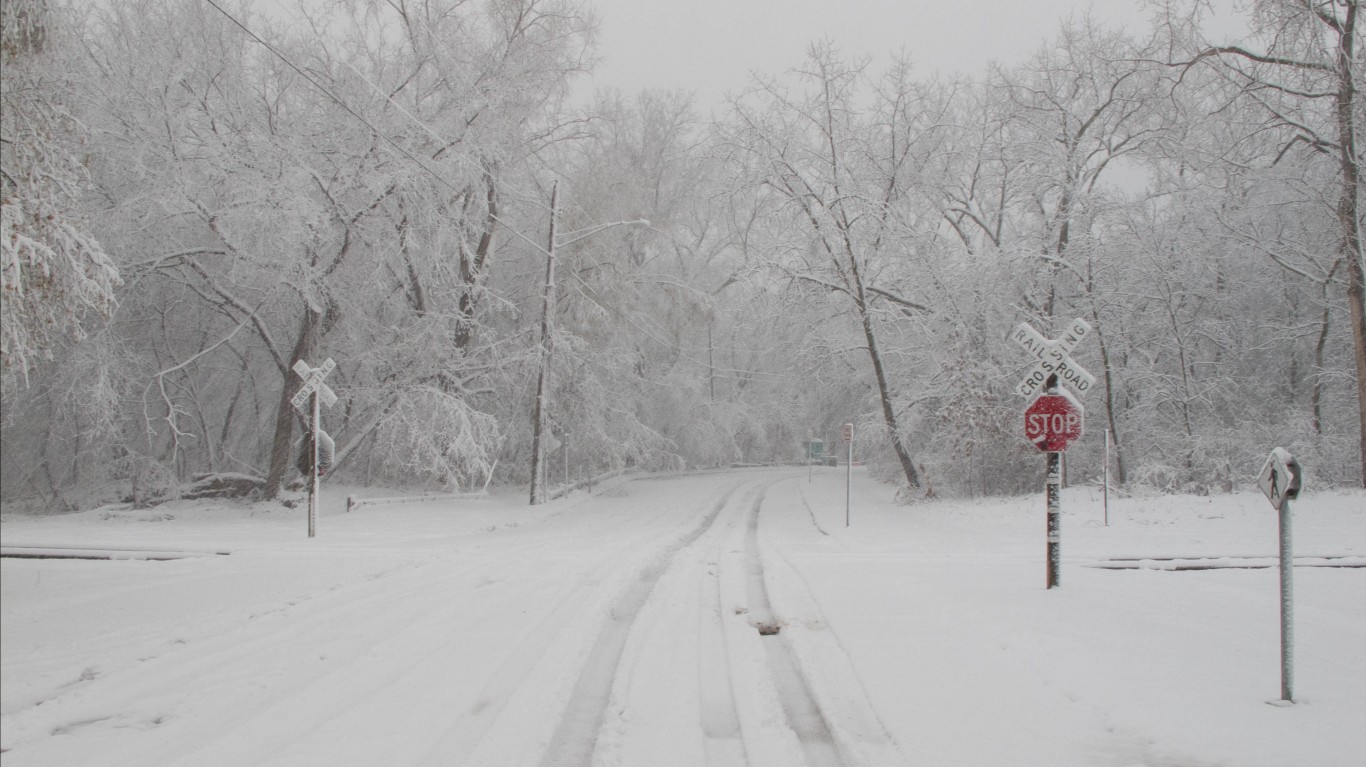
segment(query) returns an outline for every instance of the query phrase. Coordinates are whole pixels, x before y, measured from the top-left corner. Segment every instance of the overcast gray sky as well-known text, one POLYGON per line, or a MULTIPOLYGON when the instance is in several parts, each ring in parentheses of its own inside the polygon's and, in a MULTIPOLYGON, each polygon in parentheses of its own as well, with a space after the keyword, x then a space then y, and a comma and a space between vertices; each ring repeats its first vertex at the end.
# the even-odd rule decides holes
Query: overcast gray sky
POLYGON ((828 37, 846 54, 874 56, 874 64, 885 64, 893 53, 905 49, 918 72, 981 74, 989 62, 1018 63, 1056 32, 1062 17, 1088 12, 1107 25, 1137 31, 1146 30, 1146 19, 1135 0, 593 0, 601 21, 600 54, 604 57, 590 87, 613 87, 630 94, 644 87, 694 90, 703 111, 746 84, 750 72, 778 73, 802 63, 809 42, 828 37))

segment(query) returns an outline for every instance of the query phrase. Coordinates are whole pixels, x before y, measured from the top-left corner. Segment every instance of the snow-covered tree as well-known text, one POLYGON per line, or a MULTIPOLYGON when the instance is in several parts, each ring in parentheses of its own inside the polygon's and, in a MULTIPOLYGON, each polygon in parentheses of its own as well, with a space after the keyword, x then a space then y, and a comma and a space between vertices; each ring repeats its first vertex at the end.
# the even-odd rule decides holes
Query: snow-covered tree
POLYGON ((900 331, 896 323, 904 316, 930 313, 924 303, 895 290, 897 282, 922 267, 928 254, 921 246, 928 229, 911 198, 911 180, 923 154, 932 153, 939 132, 920 129, 914 118, 923 112, 906 67, 897 68, 872 96, 875 105, 865 115, 859 104, 869 80, 863 63, 846 61, 829 45, 813 45, 806 64, 797 71, 793 85, 774 79, 761 80, 751 91, 733 102, 724 139, 750 187, 770 194, 780 238, 769 245, 777 273, 815 289, 830 291, 846 300, 871 372, 883 429, 906 488, 920 489, 921 479, 900 414, 899 389, 893 382, 882 335, 900 331))
POLYGON ((27 383, 30 371, 66 340, 83 339, 91 317, 107 316, 114 302, 114 291, 120 283, 118 269, 88 225, 82 206, 89 179, 86 164, 86 130, 72 102, 80 52, 72 46, 74 19, 65 9, 50 8, 47 0, 13 0, 0 5, 0 281, 0 359, 4 389, 9 391, 20 378, 27 383))
POLYGON ((1199 3, 1171 0, 1163 4, 1174 64, 1184 69, 1205 65, 1213 66, 1226 82, 1231 96, 1256 106, 1263 117, 1255 129, 1273 134, 1279 139, 1277 151, 1269 160, 1272 164, 1295 152, 1330 166, 1333 179, 1319 203, 1334 214, 1338 242, 1334 250, 1348 304, 1356 383, 1356 403, 1359 438, 1360 482, 1366 487, 1366 254, 1363 250, 1363 205, 1362 146, 1366 139, 1366 110, 1361 103, 1366 83, 1366 48, 1362 41, 1363 3, 1359 0, 1257 0, 1246 5, 1250 41, 1212 42, 1200 30, 1203 8, 1199 3))

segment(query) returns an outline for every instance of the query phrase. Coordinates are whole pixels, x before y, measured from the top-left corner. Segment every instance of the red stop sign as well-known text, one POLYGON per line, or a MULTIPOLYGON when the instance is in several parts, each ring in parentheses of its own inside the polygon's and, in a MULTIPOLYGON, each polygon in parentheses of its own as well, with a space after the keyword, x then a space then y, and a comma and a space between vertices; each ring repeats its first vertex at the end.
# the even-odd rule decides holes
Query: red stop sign
POLYGON ((1025 437, 1043 452, 1064 452, 1072 442, 1080 438, 1083 432, 1084 411, 1081 405, 1070 397, 1062 395, 1043 395, 1034 400, 1025 411, 1025 437))

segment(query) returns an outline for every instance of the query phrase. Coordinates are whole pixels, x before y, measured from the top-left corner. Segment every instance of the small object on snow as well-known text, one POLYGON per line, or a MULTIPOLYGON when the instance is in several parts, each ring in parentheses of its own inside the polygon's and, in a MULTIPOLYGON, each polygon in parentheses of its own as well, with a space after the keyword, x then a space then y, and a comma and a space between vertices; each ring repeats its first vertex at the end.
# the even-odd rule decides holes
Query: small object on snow
POLYGON ((780 633, 782 626, 778 621, 768 621, 766 622, 760 622, 752 624, 761 636, 771 636, 780 633))

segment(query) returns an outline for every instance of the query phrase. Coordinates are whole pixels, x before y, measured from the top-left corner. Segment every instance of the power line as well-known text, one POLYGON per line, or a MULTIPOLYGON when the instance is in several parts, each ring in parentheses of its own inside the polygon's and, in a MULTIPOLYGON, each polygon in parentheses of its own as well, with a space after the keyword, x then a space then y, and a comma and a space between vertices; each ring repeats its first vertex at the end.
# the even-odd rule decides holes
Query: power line
MULTIPOLYGON (((373 134, 384 140, 443 186, 458 194, 464 192, 427 165, 419 158, 350 106, 328 88, 213 0, 204 0, 211 6, 256 42, 289 67, 329 99, 371 130, 373 134)), ((613 307, 609 310, 620 319, 660 345, 675 351, 685 360, 710 369, 715 373, 741 374, 737 378, 745 376, 786 380, 786 376, 762 371, 746 371, 717 368, 691 357, 683 347, 660 337, 620 311, 613 307)), ((395 104, 401 113, 434 138, 444 142, 444 138, 428 125, 386 95, 386 99, 395 104)), ((521 239, 540 250, 538 245, 504 222, 495 215, 495 220, 521 239)), ((584 292, 582 287, 576 291, 587 300, 604 308, 584 292)), ((351 67, 372 89, 380 90, 362 74, 351 67)), ((588 287, 579 276, 572 275, 584 288, 588 287)))

